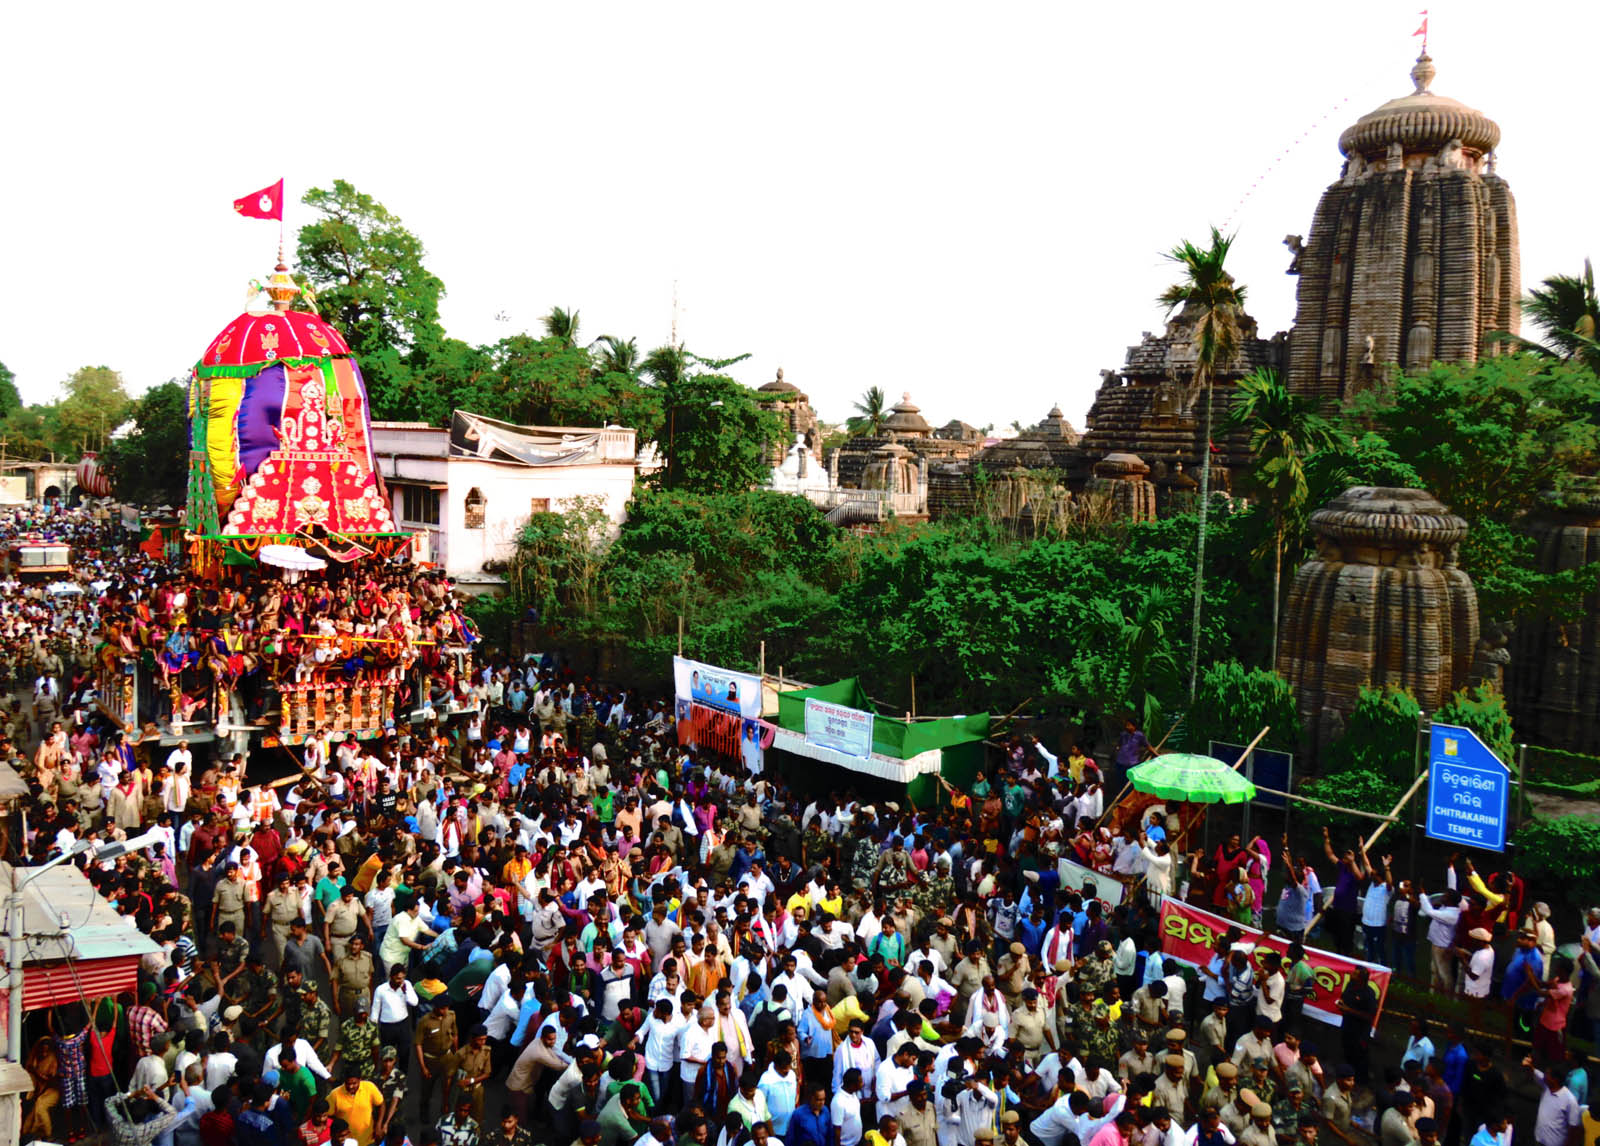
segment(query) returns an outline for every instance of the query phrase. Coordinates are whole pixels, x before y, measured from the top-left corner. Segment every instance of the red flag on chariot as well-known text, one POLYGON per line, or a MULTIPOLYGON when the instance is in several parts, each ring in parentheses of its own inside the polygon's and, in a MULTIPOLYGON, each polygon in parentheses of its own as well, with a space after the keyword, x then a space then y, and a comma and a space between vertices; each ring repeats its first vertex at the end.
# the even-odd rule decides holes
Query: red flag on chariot
POLYGON ((274 184, 234 201, 233 206, 236 212, 245 217, 283 221, 283 180, 281 179, 274 184))

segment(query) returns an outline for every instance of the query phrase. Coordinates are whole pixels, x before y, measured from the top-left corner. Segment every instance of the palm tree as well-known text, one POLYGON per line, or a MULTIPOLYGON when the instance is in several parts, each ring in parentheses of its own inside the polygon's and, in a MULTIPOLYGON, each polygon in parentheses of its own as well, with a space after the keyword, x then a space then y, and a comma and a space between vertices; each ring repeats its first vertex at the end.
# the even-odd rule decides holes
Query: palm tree
POLYGON ((851 436, 877 437, 882 431, 888 416, 886 396, 881 387, 871 386, 855 405, 856 414, 846 419, 846 428, 851 436))
POLYGON ((688 356, 682 348, 674 345, 665 345, 650 351, 640 365, 640 372, 658 386, 670 389, 684 380, 688 371, 688 356))
POLYGON ((623 339, 614 335, 604 335, 598 340, 602 347, 597 353, 596 365, 597 373, 603 376, 609 374, 620 374, 632 377, 638 373, 641 362, 636 338, 623 339))
POLYGON ((1304 464, 1309 455, 1334 443, 1335 426, 1320 413, 1317 400, 1292 394, 1276 370, 1261 367, 1238 382, 1233 405, 1225 422, 1226 429, 1247 431, 1254 463, 1248 482, 1271 509, 1274 524, 1273 535, 1274 574, 1273 579, 1271 665, 1275 669, 1280 613, 1283 543, 1287 519, 1304 507, 1310 494, 1304 464))
POLYGON ((1523 313, 1544 334, 1544 343, 1506 334, 1498 337, 1528 351, 1550 357, 1565 359, 1578 359, 1591 369, 1600 372, 1600 298, 1596 292, 1594 273, 1590 261, 1586 257, 1582 276, 1556 275, 1545 279, 1540 287, 1533 288, 1522 302, 1523 313))
POLYGON ((1212 382, 1215 372, 1232 364, 1239 352, 1241 338, 1240 323, 1246 288, 1237 284, 1224 267, 1233 239, 1212 226, 1209 247, 1201 248, 1186 240, 1164 256, 1182 267, 1183 279, 1163 292, 1158 301, 1170 312, 1180 307, 1192 319, 1196 364, 1190 388, 1189 409, 1203 388, 1205 397, 1196 566, 1195 571, 1189 696, 1192 703, 1197 689, 1211 443, 1212 382))
POLYGON ((579 312, 575 310, 569 312, 561 307, 553 307, 548 315, 542 319, 547 335, 562 342, 568 347, 576 346, 578 342, 579 324, 579 312))

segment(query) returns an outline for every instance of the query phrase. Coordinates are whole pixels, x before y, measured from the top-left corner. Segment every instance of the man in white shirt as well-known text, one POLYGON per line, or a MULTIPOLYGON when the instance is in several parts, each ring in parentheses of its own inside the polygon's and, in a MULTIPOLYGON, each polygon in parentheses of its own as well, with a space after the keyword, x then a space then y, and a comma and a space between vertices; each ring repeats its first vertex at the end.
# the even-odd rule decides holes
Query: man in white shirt
POLYGON ((906 1041, 900 1044, 892 1053, 891 1057, 880 1064, 876 1072, 875 1089, 877 1103, 876 1112, 879 1117, 889 1115, 898 1119, 908 1103, 908 1091, 910 1083, 915 1076, 913 1066, 918 1048, 913 1042, 906 1041))
POLYGON ((861 1104, 858 1094, 862 1087, 863 1074, 859 1068, 851 1067, 842 1074, 830 1106, 831 1119, 835 1128, 837 1146, 857 1146, 863 1135, 861 1104))
POLYGON ((657 1000, 653 1011, 636 1033, 632 1044, 637 1048, 642 1045, 645 1068, 645 1083, 656 1106, 660 1107, 667 1101, 671 1071, 676 1062, 679 1038, 689 1021, 680 1013, 674 999, 665 998, 657 1000))
POLYGON ((879 1055, 875 1044, 865 1038, 865 1026, 860 1020, 852 1020, 848 1034, 834 1051, 834 1089, 838 1091, 842 1087, 845 1074, 853 1068, 859 1071, 862 1080, 875 1079, 879 1062, 879 1055))
POLYGON ((382 1043, 397 1047, 400 1062, 409 1062, 412 1042, 412 1010, 421 1004, 414 988, 407 980, 404 966, 398 964, 390 968, 387 982, 379 984, 374 990, 370 1010, 371 1019, 379 1025, 382 1043))
MULTIPOLYGON (((331 1073, 308 1041, 302 1038, 296 1037, 293 1042, 294 1058, 300 1064, 305 1066, 316 1076, 326 1081, 331 1079, 331 1073)), ((282 1042, 275 1042, 263 1056, 263 1070, 279 1070, 282 1053, 282 1042)))

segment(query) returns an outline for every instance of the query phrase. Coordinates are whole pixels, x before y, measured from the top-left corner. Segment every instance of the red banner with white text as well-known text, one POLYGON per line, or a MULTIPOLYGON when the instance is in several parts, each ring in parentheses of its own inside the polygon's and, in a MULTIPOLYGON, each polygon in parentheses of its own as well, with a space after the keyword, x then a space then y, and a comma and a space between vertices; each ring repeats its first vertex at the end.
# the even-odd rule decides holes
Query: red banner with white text
MULTIPOLYGON (((1232 926, 1240 926, 1243 941, 1255 945, 1252 957, 1258 967, 1261 954, 1270 950, 1285 955, 1289 944, 1288 940, 1233 923, 1225 918, 1171 898, 1164 898, 1160 910, 1160 935, 1162 955, 1201 968, 1208 965, 1218 941, 1232 926)), ((1343 1019, 1335 1004, 1358 966, 1367 968, 1371 984, 1378 997, 1378 1015, 1381 1015, 1392 973, 1389 968, 1306 946, 1305 953, 1314 973, 1313 992, 1304 1005, 1305 1014, 1338 1027, 1343 1019)))

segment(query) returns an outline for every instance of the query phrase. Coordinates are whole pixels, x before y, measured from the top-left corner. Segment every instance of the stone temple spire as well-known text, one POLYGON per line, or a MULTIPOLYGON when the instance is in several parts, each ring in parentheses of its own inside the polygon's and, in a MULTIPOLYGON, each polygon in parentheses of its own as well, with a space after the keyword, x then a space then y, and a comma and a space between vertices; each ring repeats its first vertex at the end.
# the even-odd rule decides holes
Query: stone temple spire
POLYGON ((1341 133, 1338 146, 1347 159, 1339 179, 1324 192, 1294 270, 1299 276, 1296 319, 1290 342, 1288 374, 1291 390, 1337 402, 1369 384, 1391 364, 1418 370, 1435 361, 1473 361, 1498 349, 1487 337, 1495 331, 1519 331, 1520 261, 1515 204, 1508 185, 1492 171, 1492 153, 1500 139, 1500 126, 1481 112, 1430 90, 1437 71, 1425 49, 1411 72, 1414 91, 1375 108, 1341 133))

